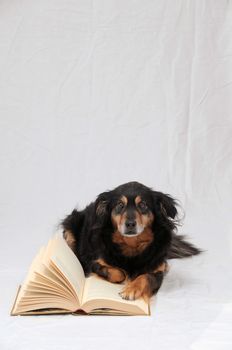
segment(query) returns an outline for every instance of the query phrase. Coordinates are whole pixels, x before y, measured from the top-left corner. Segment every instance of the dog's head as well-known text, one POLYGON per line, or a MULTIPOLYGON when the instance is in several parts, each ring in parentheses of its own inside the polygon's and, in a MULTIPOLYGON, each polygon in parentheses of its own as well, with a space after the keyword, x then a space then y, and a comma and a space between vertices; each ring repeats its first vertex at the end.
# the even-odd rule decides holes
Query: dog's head
POLYGON ((123 237, 132 237, 140 235, 145 229, 153 227, 156 223, 164 225, 171 229, 174 228, 173 219, 177 216, 176 201, 170 196, 161 192, 154 191, 151 189, 137 182, 130 182, 117 187, 111 191, 105 192, 99 195, 95 203, 95 208, 97 217, 103 224, 110 223, 123 237))

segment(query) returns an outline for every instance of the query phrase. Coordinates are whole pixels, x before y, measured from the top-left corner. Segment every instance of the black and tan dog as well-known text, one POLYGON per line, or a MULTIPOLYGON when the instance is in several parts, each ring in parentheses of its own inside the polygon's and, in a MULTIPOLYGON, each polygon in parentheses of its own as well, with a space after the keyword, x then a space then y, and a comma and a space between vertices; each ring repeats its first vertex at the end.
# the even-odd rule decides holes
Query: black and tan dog
POLYGON ((129 182, 118 187, 111 191, 104 192, 97 197, 96 201, 90 204, 82 211, 75 210, 62 221, 64 232, 64 237, 71 248, 78 257, 83 267, 86 277, 91 273, 95 273, 101 277, 111 282, 118 283, 125 281, 124 288, 120 294, 122 298, 133 300, 141 297, 148 299, 157 292, 162 283, 163 277, 168 268, 167 259, 182 258, 200 254, 200 250, 184 240, 185 237, 175 234, 176 226, 175 219, 177 215, 177 203, 171 196, 153 190, 137 182, 129 182))

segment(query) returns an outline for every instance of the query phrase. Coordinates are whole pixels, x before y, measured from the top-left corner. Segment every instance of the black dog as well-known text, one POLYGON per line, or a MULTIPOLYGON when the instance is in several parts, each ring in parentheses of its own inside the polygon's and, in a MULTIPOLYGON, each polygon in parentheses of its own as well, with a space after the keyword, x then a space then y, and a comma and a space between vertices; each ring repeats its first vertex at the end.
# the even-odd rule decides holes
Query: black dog
POLYGON ((163 277, 168 268, 167 259, 182 258, 198 254, 202 251, 185 241, 183 236, 174 234, 176 227, 177 203, 171 196, 153 190, 137 182, 129 182, 118 187, 111 191, 104 192, 97 197, 96 201, 87 206, 83 211, 77 211, 76 209, 61 222, 64 229, 64 237, 71 248, 78 257, 83 267, 86 277, 91 273, 95 273, 111 282, 118 283, 126 281, 124 288, 120 294, 122 298, 133 300, 142 297, 147 299, 157 292, 162 283, 163 277))

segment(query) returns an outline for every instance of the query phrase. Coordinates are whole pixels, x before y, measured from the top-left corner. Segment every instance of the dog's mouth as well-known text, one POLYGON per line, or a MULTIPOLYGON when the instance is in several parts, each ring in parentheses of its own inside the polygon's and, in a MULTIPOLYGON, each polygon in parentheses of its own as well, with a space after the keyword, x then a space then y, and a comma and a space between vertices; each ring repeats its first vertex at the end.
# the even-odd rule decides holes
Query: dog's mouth
POLYGON ((128 236, 135 235, 138 233, 134 230, 129 230, 124 233, 124 234, 128 236))
POLYGON ((144 231, 144 227, 141 225, 137 225, 132 229, 130 228, 128 229, 125 224, 121 224, 123 225, 119 225, 118 230, 122 236, 129 237, 134 237, 139 235, 144 231))
POLYGON ((130 231, 121 235, 124 235, 122 236, 129 237, 134 237, 140 235, 140 233, 136 233, 132 231, 133 232, 130 231))

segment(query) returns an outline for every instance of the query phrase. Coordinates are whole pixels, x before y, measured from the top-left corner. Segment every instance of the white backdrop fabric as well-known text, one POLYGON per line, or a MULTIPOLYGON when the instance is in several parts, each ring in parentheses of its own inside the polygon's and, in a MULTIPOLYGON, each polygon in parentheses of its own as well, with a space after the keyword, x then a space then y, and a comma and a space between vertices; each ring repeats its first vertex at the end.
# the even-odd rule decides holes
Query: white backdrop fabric
POLYGON ((38 1, 20 0, 0 0, 0 178, 0 274, 0 350, 89 349, 163 349, 224 350, 232 348, 232 224, 231 220, 232 198, 232 2, 224 0, 169 1, 147 0, 42 0, 38 1), (83 317, 63 316, 41 317, 10 317, 9 313, 18 285, 24 278, 33 256, 55 231, 60 220, 76 206, 82 208, 103 191, 133 179, 180 199, 185 212, 185 221, 179 232, 189 235, 191 242, 207 251, 200 256, 180 261, 171 261, 171 268, 158 295, 151 303, 152 317, 83 317))

